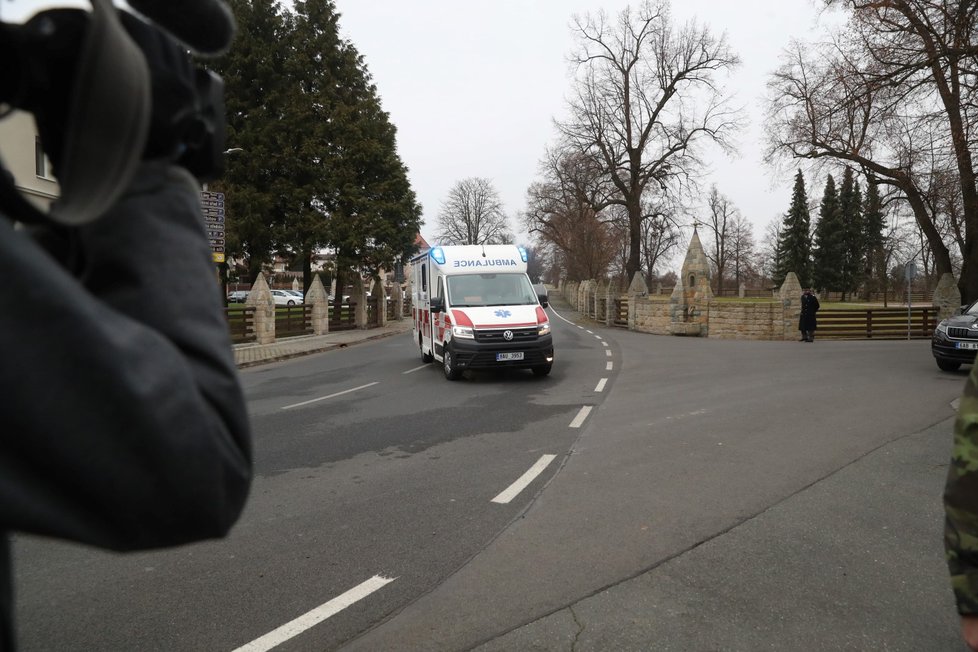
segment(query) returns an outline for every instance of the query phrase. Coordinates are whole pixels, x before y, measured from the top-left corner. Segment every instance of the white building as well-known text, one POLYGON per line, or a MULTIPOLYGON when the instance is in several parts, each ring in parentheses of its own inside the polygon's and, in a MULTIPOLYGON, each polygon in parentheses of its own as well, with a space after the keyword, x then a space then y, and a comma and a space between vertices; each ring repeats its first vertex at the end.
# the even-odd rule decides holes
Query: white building
POLYGON ((50 170, 50 164, 43 152, 32 116, 27 113, 16 111, 0 120, 0 158, 4 167, 13 174, 16 186, 21 193, 41 209, 46 211, 52 202, 59 194, 59 187, 50 170))

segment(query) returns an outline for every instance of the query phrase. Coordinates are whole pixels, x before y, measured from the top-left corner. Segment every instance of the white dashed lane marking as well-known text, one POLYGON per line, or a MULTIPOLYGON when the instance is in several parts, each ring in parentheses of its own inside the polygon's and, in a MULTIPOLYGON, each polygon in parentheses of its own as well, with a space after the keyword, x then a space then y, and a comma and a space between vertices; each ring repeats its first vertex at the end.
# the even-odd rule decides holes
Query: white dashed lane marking
POLYGON ((569 425, 570 428, 579 428, 583 423, 591 411, 593 406, 583 406, 577 415, 574 419, 569 425))
POLYGON ((318 624, 368 596, 389 583, 393 582, 396 578, 385 578, 381 576, 375 576, 354 588, 261 637, 237 649, 233 652, 266 652, 318 624))
POLYGON ((379 384, 379 382, 373 382, 364 385, 325 396, 286 406, 282 407, 281 409, 286 410, 307 405, 332 398, 347 394, 379 384))
POLYGON ((598 383, 596 387, 595 388, 595 393, 599 393, 603 392, 604 389, 608 379, 606 378, 602 378, 598 383))
POLYGON ((501 504, 506 504, 510 502, 532 482, 535 478, 539 476, 556 457, 555 455, 549 454, 543 456, 525 473, 515 482, 494 498, 490 502, 501 504))

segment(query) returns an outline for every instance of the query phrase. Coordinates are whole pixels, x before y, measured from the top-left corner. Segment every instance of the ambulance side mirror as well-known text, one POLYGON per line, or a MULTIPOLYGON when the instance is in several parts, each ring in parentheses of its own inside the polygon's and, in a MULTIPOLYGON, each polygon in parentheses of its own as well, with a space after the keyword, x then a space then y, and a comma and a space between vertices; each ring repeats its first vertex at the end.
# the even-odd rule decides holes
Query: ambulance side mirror
POLYGON ((542 294, 538 294, 538 299, 542 308, 547 308, 549 304, 547 292, 542 294))
POLYGON ((442 312, 445 308, 445 303, 443 297, 433 297, 430 301, 430 308, 431 312, 436 313, 442 312))

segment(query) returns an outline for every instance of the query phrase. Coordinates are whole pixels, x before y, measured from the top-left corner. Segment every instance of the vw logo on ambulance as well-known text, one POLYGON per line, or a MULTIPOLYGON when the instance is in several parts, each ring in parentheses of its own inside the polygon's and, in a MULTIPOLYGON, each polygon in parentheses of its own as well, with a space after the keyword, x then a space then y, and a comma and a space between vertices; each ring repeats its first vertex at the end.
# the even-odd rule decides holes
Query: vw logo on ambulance
POLYGON ((466 370, 486 370, 506 368, 530 369, 537 377, 550 374, 554 358, 554 351, 549 319, 545 309, 548 305, 546 294, 537 295, 527 275, 527 251, 514 245, 467 245, 463 246, 436 246, 410 260, 413 312, 413 334, 424 362, 440 361, 447 380, 458 380, 466 370))

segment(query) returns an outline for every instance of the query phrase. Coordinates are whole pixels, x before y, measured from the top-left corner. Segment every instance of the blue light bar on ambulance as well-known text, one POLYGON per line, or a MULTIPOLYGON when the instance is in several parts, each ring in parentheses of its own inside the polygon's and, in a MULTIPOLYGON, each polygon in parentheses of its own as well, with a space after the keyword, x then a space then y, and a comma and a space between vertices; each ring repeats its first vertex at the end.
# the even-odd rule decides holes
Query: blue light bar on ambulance
POLYGON ((522 260, 522 262, 527 263, 528 261, 528 254, 526 250, 523 246, 521 246, 517 248, 519 252, 522 260))
POLYGON ((433 260, 440 265, 445 264, 445 253, 441 247, 435 247, 431 250, 430 255, 433 260))

